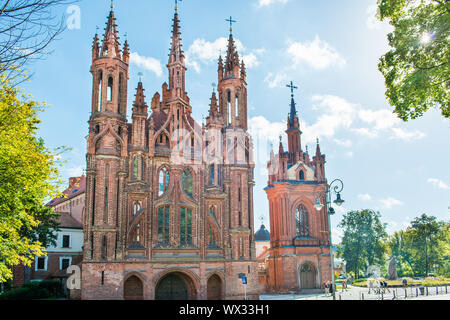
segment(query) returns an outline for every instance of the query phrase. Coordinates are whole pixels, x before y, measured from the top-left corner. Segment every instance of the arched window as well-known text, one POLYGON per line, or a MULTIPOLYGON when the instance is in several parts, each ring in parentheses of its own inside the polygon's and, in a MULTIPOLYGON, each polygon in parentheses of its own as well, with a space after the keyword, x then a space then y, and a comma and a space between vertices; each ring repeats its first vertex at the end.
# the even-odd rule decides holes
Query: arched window
POLYGON ((304 180, 304 174, 303 170, 300 170, 299 175, 299 180, 302 181, 304 180))
POLYGON ((190 196, 191 198, 193 195, 193 176, 190 170, 185 170, 182 175, 182 183, 184 192, 190 196))
POLYGON ((139 202, 135 202, 134 204, 133 215, 137 215, 141 208, 140 204, 139 202))
POLYGON ((103 72, 101 71, 99 71, 98 77, 98 100, 97 111, 100 112, 101 110, 102 97, 103 81, 103 72))
POLYGON ((124 74, 120 73, 119 77, 119 81, 118 98, 118 108, 117 113, 120 114, 121 114, 121 102, 122 98, 123 82, 123 75, 124 74))
POLYGON ((239 118, 239 99, 238 95, 236 95, 235 100, 235 118, 239 118))
POLYGON ((306 209, 303 205, 300 205, 297 210, 296 215, 297 236, 304 237, 305 237, 309 236, 308 217, 308 213, 306 209))
POLYGON ((158 196, 160 196, 164 194, 167 190, 169 185, 170 179, 170 174, 168 169, 166 168, 164 168, 160 170, 159 177, 159 191, 158 196))
POLYGON ((133 159, 132 174, 132 178, 133 180, 137 180, 138 176, 138 160, 137 156, 134 156, 133 159))
POLYGON ((215 164, 211 164, 210 167, 210 180, 209 184, 212 185, 214 185, 215 175, 215 164))
POLYGON ((228 117, 227 121, 228 119, 228 124, 232 123, 231 122, 231 93, 228 89, 227 91, 227 107, 228 117))
POLYGON ((187 208, 181 207, 180 210, 180 244, 182 245, 191 244, 192 242, 192 210, 187 208))
POLYGON ((170 208, 169 206, 165 206, 158 209, 158 243, 169 243, 169 239, 170 233, 169 229, 170 219, 170 208))
POLYGON ((167 134, 162 133, 157 140, 157 145, 160 146, 169 146, 169 140, 166 135, 167 134))
POLYGON ((113 78, 111 77, 109 77, 108 80, 107 97, 107 101, 112 101, 113 85, 113 78))
POLYGON ((215 236, 213 230, 211 226, 209 226, 209 240, 208 245, 210 246, 214 246, 216 245, 216 241, 215 236))

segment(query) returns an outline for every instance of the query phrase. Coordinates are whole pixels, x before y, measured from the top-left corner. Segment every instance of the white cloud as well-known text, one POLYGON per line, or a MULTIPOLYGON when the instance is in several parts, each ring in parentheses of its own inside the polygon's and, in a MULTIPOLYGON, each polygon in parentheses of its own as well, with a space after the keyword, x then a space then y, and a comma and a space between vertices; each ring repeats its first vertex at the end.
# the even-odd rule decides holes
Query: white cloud
POLYGON ((334 142, 339 145, 342 146, 346 147, 348 148, 352 146, 352 141, 348 139, 346 140, 334 139, 334 142))
POLYGON ((83 173, 83 167, 79 166, 75 167, 69 168, 68 167, 67 172, 70 176, 71 177, 77 177, 82 175, 83 173))
POLYGON ((353 158, 354 153, 351 151, 347 151, 349 152, 344 153, 345 156, 349 158, 353 158))
POLYGON ((313 108, 317 110, 321 109, 325 111, 322 115, 320 115, 316 123, 308 125, 301 120, 301 125, 303 133, 302 140, 306 143, 314 143, 317 137, 332 137, 338 129, 345 128, 349 128, 353 122, 358 105, 353 104, 340 97, 329 95, 324 95, 322 96, 318 95, 312 97, 313 104, 313 108))
POLYGON ((401 140, 406 141, 416 140, 424 138, 426 134, 418 130, 412 131, 408 131, 404 129, 400 128, 392 128, 393 135, 389 138, 392 139, 397 139, 401 140))
POLYGON ((258 5, 256 6, 260 7, 269 6, 269 5, 277 3, 285 4, 290 0, 258 0, 258 5))
POLYGON ((380 200, 382 204, 383 204, 385 208, 392 208, 394 206, 399 206, 403 204, 403 202, 392 197, 388 197, 388 198, 380 200))
POLYGON ((377 137, 380 131, 389 131, 391 134, 390 139, 396 139, 406 141, 416 140, 424 138, 426 135, 422 132, 417 130, 415 131, 410 131, 397 127, 395 127, 403 122, 391 111, 387 109, 374 110, 366 109, 360 109, 358 112, 358 117, 364 122, 368 124, 372 125, 372 128, 360 128, 352 130, 359 134, 371 138, 377 137))
POLYGON ((253 140, 254 154, 254 159, 255 163, 260 165, 261 170, 261 174, 266 175, 267 171, 265 167, 269 159, 269 155, 272 145, 275 153, 278 153, 278 143, 280 134, 285 136, 284 132, 286 129, 286 123, 282 122, 271 122, 262 116, 257 116, 249 119, 249 132, 251 135, 253 140))
POLYGON ((287 82, 287 76, 286 74, 281 72, 282 73, 272 74, 274 73, 269 73, 264 80, 268 85, 269 88, 273 88, 282 86, 284 84, 283 83, 287 82))
POLYGON ((146 70, 154 72, 158 77, 161 77, 163 73, 162 65, 160 61, 154 58, 150 57, 145 57, 138 54, 139 53, 132 52, 130 55, 130 62, 146 70))
POLYGON ((446 190, 450 190, 450 186, 447 185, 447 184, 440 180, 435 178, 430 178, 426 181, 436 186, 441 189, 446 190))
POLYGON ((382 25, 382 22, 378 20, 376 16, 378 8, 378 6, 376 3, 369 6, 366 11, 367 15, 366 24, 367 28, 371 30, 377 30, 381 29, 382 25))
MULTIPOLYGON (((196 39, 188 49, 186 52, 186 65, 192 67, 198 74, 201 70, 201 64, 209 64, 217 61, 220 54, 223 56, 226 55, 228 43, 228 39, 224 37, 221 37, 211 42, 204 39, 196 39)), ((259 57, 263 54, 265 50, 261 48, 260 49, 250 50, 245 47, 239 39, 235 39, 235 45, 238 52, 243 60, 247 68, 253 68, 259 65, 259 57)))
POLYGON ((376 138, 378 135, 379 134, 375 131, 368 128, 353 128, 352 131, 362 136, 364 136, 370 138, 376 138))
POLYGON ((368 194, 359 194, 358 196, 358 200, 359 199, 363 201, 369 201, 373 198, 368 194))
POLYGON ((298 42, 291 42, 287 50, 288 55, 292 58, 294 65, 298 65, 302 63, 305 63, 315 69, 322 70, 334 65, 342 68, 346 63, 345 59, 329 44, 325 41, 320 40, 319 36, 317 34, 314 40, 310 42, 306 42, 302 43, 298 42))
POLYGON ((374 130, 384 130, 392 127, 402 121, 391 111, 387 109, 381 109, 376 111, 367 109, 361 109, 358 113, 359 118, 363 121, 370 124, 374 124, 374 130))

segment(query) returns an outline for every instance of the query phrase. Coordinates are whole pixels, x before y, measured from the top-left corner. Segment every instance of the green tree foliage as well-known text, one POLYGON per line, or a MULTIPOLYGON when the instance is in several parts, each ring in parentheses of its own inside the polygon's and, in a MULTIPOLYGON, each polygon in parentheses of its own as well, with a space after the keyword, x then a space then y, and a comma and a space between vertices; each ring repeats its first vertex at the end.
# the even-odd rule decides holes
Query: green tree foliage
POLYGON ((395 256, 398 262, 397 267, 397 272, 399 277, 416 277, 414 270, 412 266, 412 259, 410 251, 406 249, 409 247, 408 241, 407 243, 408 238, 405 231, 400 230, 395 232, 392 236, 390 236, 387 242, 387 247, 388 255, 391 257, 395 256))
POLYGON ((387 243, 389 254, 392 256, 396 256, 399 261, 398 268, 398 272, 399 276, 425 276, 432 271, 437 275, 450 276, 450 223, 439 222, 436 217, 424 214, 416 218, 411 222, 411 226, 404 231, 397 231, 390 237, 387 243))
MULTIPOLYGON (((442 246, 448 238, 448 224, 438 221, 436 217, 423 214, 421 216, 416 218, 411 222, 411 226, 406 229, 405 236, 405 246, 404 250, 410 257, 412 267, 416 275, 426 276, 431 272, 435 270, 438 265, 445 265, 446 260, 445 262, 445 247, 442 246)), ((448 245, 447 247, 447 260, 448 258, 448 245)))
POLYGON ((378 0, 379 20, 386 20, 395 28, 388 36, 389 45, 393 48, 380 59, 379 69, 385 77, 386 95, 391 105, 395 108, 395 112, 402 120, 407 121, 421 116, 432 107, 438 107, 444 117, 450 118, 450 0, 378 0))
POLYGON ((353 271, 355 278, 359 278, 361 271, 365 272, 370 265, 384 265, 384 260, 385 246, 384 242, 387 238, 386 225, 381 222, 380 217, 380 213, 369 209, 355 211, 351 211, 344 215, 343 219, 338 226, 343 229, 344 233, 342 241, 339 247, 339 256, 343 258, 347 264, 347 271, 353 271))
POLYGON ((43 250, 46 245, 53 243, 55 239, 54 230, 56 226, 55 218, 58 216, 51 210, 43 205, 49 198, 56 195, 58 171, 57 158, 44 145, 44 141, 37 136, 37 126, 40 122, 36 115, 42 110, 42 106, 31 100, 29 96, 23 94, 16 88, 1 79, 0 84, 0 283, 12 277, 10 267, 21 263, 29 266, 36 256, 40 256, 44 254, 43 250))

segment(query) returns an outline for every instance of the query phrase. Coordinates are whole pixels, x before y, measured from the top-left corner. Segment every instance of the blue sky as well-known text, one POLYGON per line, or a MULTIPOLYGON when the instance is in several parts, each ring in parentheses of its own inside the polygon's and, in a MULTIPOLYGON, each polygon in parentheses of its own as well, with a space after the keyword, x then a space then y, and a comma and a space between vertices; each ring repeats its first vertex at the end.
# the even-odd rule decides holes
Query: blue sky
MULTIPOLYGON (((187 58, 188 70, 186 81, 195 119, 200 123, 207 114, 213 83, 217 83, 217 60, 220 50, 224 54, 229 25, 225 19, 231 15, 237 22, 232 29, 239 51, 247 66, 249 124, 256 143, 255 156, 255 226, 259 228, 261 215, 268 222, 268 204, 264 190, 267 180, 266 164, 271 140, 277 145, 278 137, 285 129, 291 94, 286 86, 291 80, 299 87, 295 94, 303 134, 301 143, 314 153, 316 137, 320 137, 321 149, 327 158, 326 174, 329 181, 339 177, 345 184, 342 196, 346 201, 332 218, 334 239, 338 240, 342 232, 336 227, 346 210, 370 208, 380 211, 390 233, 405 228, 412 219, 424 213, 448 220, 450 210, 449 135, 449 121, 442 118, 437 110, 430 111, 422 118, 405 123, 393 116, 386 98, 383 78, 377 67, 379 57, 388 50, 386 34, 391 30, 389 26, 374 19, 375 0, 213 0, 184 0, 179 6, 184 50, 187 58)), ((51 149, 62 145, 74 148, 63 157, 68 161, 62 173, 65 178, 80 174, 85 167, 87 124, 90 112, 92 78, 90 72, 92 40, 98 26, 102 34, 109 10, 109 0, 83 0, 75 7, 59 8, 67 14, 69 28, 52 46, 53 54, 31 66, 36 75, 22 87, 38 101, 44 101, 52 106, 41 115, 40 133, 51 149)), ((114 9, 121 39, 126 32, 132 54, 129 87, 129 118, 139 72, 144 72, 143 80, 148 103, 167 78, 166 64, 169 47, 174 1, 136 0, 116 0, 114 9)))

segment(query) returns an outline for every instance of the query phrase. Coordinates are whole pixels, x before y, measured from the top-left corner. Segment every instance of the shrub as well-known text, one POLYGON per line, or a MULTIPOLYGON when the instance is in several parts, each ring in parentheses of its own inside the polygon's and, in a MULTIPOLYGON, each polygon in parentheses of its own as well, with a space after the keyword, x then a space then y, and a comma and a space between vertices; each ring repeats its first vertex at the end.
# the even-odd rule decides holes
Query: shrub
POLYGON ((46 280, 39 282, 29 282, 25 284, 20 288, 8 291, 0 295, 0 300, 28 300, 43 299, 51 297, 55 297, 61 294, 61 290, 60 283, 57 281, 46 280))

